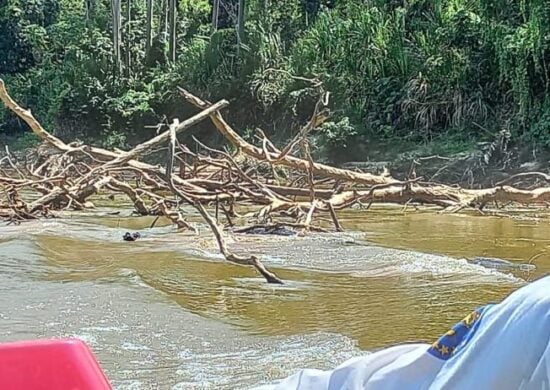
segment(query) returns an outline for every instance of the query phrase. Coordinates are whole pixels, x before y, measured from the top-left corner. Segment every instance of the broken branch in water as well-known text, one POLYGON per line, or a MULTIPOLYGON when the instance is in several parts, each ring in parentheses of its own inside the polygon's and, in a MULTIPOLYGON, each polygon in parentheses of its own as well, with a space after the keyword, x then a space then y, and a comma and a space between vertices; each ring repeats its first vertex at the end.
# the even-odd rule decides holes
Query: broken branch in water
POLYGON ((170 137, 169 154, 167 160, 167 166, 166 170, 169 187, 180 197, 197 209, 201 215, 208 224, 214 235, 218 244, 220 251, 227 261, 241 265, 253 266, 265 279, 269 283, 283 284, 282 280, 274 274, 266 269, 257 257, 253 256, 245 257, 234 254, 227 247, 222 232, 215 219, 211 217, 204 207, 200 202, 195 201, 179 190, 174 184, 172 177, 172 169, 176 144, 176 131, 174 126, 170 126, 170 137))
POLYGON ((180 88, 180 92, 185 100, 202 111, 181 122, 175 119, 166 131, 126 151, 104 149, 88 145, 68 144, 46 131, 28 110, 21 108, 8 94, 4 84, 0 79, 0 98, 53 152, 39 158, 28 166, 19 164, 10 152, 0 163, 7 167, 0 170, 0 216, 13 223, 51 216, 51 211, 68 209, 77 210, 94 206, 90 201, 97 194, 124 194, 132 203, 137 214, 155 216, 155 224, 159 216, 163 216, 181 229, 197 231, 196 227, 185 219, 184 207, 191 207, 197 211, 215 237, 219 250, 229 262, 253 267, 270 283, 282 283, 281 279, 266 268, 256 256, 241 256, 231 252, 224 236, 232 232, 225 232, 208 210, 211 205, 222 211, 234 232, 251 232, 255 229, 237 227, 241 220, 235 211, 236 206, 249 210, 247 224, 265 227, 269 231, 282 226, 302 231, 327 232, 319 223, 332 223, 335 231, 344 231, 336 213, 357 204, 390 203, 436 205, 446 212, 458 212, 465 209, 482 210, 485 205, 494 203, 547 204, 550 200, 550 186, 527 190, 508 185, 518 179, 535 178, 550 182, 550 177, 540 172, 527 172, 512 176, 493 187, 482 189, 471 189, 426 182, 411 173, 409 180, 399 181, 386 174, 378 175, 339 168, 315 162, 310 153, 308 136, 327 118, 327 94, 317 85, 320 96, 308 121, 284 148, 277 148, 260 129, 260 146, 253 145, 238 135, 222 117, 220 110, 229 104, 224 100, 211 104, 180 88), (195 141, 201 152, 192 152, 189 146, 177 143, 177 134, 207 118, 211 119, 218 130, 239 151, 233 155, 195 141), (139 160, 168 144, 168 151, 165 166, 154 165, 139 160), (23 199, 19 192, 24 189, 38 195, 31 199, 23 199))

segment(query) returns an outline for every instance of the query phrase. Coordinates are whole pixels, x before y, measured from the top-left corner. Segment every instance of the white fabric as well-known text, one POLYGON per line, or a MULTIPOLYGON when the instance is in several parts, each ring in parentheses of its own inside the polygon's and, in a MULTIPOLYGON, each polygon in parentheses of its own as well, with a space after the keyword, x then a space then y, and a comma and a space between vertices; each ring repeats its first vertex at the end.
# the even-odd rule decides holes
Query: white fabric
POLYGON ((475 331, 467 343, 448 360, 442 360, 428 353, 429 344, 411 344, 392 347, 364 356, 350 359, 333 370, 327 371, 305 369, 275 384, 257 387, 253 390, 428 390, 442 389, 461 390, 481 389, 510 390, 550 390, 550 275, 517 290, 503 301, 485 310, 475 331))

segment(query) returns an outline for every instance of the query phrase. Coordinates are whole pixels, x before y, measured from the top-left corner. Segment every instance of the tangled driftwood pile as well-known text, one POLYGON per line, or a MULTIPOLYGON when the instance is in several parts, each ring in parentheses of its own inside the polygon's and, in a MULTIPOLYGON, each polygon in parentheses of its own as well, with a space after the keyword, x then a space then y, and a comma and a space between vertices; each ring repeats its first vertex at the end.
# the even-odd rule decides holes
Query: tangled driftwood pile
POLYGON ((473 190, 422 181, 420 177, 399 181, 388 175, 377 175, 338 168, 314 162, 309 152, 308 135, 325 120, 328 94, 322 93, 310 120, 286 147, 279 149, 259 130, 259 146, 252 145, 239 136, 223 118, 220 111, 229 104, 224 100, 211 104, 182 89, 178 90, 184 99, 201 110, 196 115, 182 122, 175 119, 167 131, 127 151, 104 149, 87 145, 67 144, 44 129, 28 110, 22 108, 11 98, 0 79, 0 98, 6 106, 28 124, 32 131, 57 152, 27 164, 18 164, 7 156, 6 161, 11 168, 9 172, 0 170, 0 216, 13 222, 51 216, 55 210, 72 209, 76 210, 92 207, 88 199, 98 193, 123 193, 133 202, 136 212, 142 215, 166 216, 181 229, 196 229, 181 213, 182 207, 195 207, 216 237, 220 250, 228 261, 255 267, 270 283, 281 283, 280 279, 262 265, 258 258, 239 256, 229 250, 224 239, 224 227, 219 225, 223 219, 226 228, 234 228, 235 205, 257 206, 253 216, 253 226, 274 227, 283 225, 297 229, 323 231, 313 220, 321 214, 329 216, 336 231, 343 230, 336 213, 357 203, 385 202, 406 204, 415 202, 440 206, 447 212, 455 212, 465 208, 474 208, 481 211, 486 204, 516 202, 524 204, 544 203, 550 200, 550 187, 545 186, 527 190, 508 185, 518 178, 535 177, 546 183, 550 178, 542 173, 527 173, 515 176, 492 188, 473 190), (231 154, 200 144, 202 153, 195 153, 177 140, 177 135, 208 117, 238 152, 231 154), (166 166, 152 165, 139 160, 157 149, 168 147, 166 166), (32 200, 26 202, 20 194, 30 192, 37 194, 32 200), (211 215, 204 206, 215 206, 215 216, 211 215), (138 185, 128 181, 127 177, 134 177, 138 185))

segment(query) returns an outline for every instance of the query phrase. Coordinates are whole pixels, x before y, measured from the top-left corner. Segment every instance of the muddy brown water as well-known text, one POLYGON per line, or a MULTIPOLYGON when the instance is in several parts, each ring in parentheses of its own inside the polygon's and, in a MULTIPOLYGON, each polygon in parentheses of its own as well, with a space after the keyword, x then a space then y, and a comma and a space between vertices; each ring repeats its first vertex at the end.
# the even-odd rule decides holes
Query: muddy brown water
POLYGON ((45 337, 77 337, 86 341, 96 354, 116 389, 242 389, 290 374, 301 367, 330 368, 348 358, 396 343, 412 341, 432 341, 476 306, 497 301, 528 281, 550 272, 550 255, 544 254, 550 243, 550 218, 540 211, 520 211, 517 218, 464 215, 442 215, 428 210, 404 212, 398 207, 378 207, 369 211, 349 211, 340 216, 347 232, 294 237, 237 236, 231 243, 233 250, 261 254, 264 262, 288 282, 283 286, 270 286, 249 269, 223 263, 206 229, 199 236, 179 233, 162 221, 150 230, 151 217, 129 217, 125 208, 120 215, 109 215, 113 209, 101 208, 89 214, 66 214, 64 218, 0 227, 0 342, 45 337), (489 256, 523 264, 538 253, 535 272, 496 270, 468 263, 464 257, 489 256), (144 239, 131 243, 121 241, 122 234, 128 230, 141 230, 144 239))

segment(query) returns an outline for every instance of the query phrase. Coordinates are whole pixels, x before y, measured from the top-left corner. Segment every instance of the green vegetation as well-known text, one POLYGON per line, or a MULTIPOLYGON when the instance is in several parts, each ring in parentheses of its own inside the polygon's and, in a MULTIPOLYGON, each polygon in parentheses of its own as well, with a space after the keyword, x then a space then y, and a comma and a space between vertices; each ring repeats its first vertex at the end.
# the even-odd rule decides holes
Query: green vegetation
MULTIPOLYGON (((420 143, 441 140, 466 146, 507 128, 515 141, 545 147, 550 146, 550 95, 550 4, 545 0, 228 0, 164 0, 155 2, 131 0, 6 0, 0 6, 0 71, 14 97, 30 108, 43 123, 63 137, 97 140, 109 146, 126 146, 155 132, 149 126, 160 122, 164 114, 185 117, 190 112, 173 91, 178 84, 209 99, 226 98, 231 101, 230 120, 245 131, 260 125, 279 142, 287 137, 309 116, 316 98, 315 91, 305 79, 319 78, 331 94, 332 120, 319 130, 316 141, 329 156, 361 154, 360 145, 371 139, 420 143), (221 4, 213 30, 212 4, 221 4), (116 26, 120 25, 118 51, 115 46, 116 26), (153 3, 149 18, 146 6, 153 3), (239 5, 246 11, 239 16, 239 5)), ((24 129, 12 115, 0 110, 0 132, 13 135, 24 129)))

